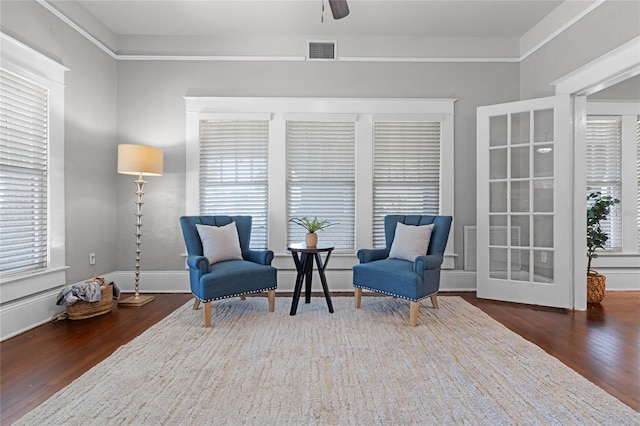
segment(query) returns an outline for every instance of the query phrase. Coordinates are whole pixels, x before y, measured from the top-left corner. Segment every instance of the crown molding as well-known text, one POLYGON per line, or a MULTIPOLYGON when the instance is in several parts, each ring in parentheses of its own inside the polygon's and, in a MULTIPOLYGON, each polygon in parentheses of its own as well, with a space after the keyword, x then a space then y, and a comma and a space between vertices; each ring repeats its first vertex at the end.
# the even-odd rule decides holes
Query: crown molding
POLYGON ((556 94, 574 94, 587 96, 615 84, 640 74, 640 36, 627 42, 615 49, 551 83, 556 89, 556 94))
POLYGON ((507 57, 503 58, 497 57, 340 57, 336 60, 346 62, 392 62, 415 63, 516 63, 520 62, 520 59, 516 57, 507 57))
POLYGON ((566 1, 554 10, 520 38, 520 56, 519 61, 522 61, 534 53, 588 14, 595 9, 605 3, 606 0, 585 0, 581 1, 566 1))
MULTIPOLYGON (((442 57, 438 56, 392 57, 348 56, 338 58, 336 62, 374 62, 397 63, 519 63, 541 48, 607 0, 590 0, 588 1, 566 1, 536 25, 520 39, 520 57, 442 57)), ((66 14, 52 5, 48 0, 35 0, 42 6, 103 51, 116 60, 130 61, 252 61, 300 62, 308 60, 303 56, 220 55, 216 55, 142 54, 120 54, 82 27, 66 14)))
POLYGON ((114 59, 118 59, 118 55, 110 48, 81 27, 71 19, 63 13, 51 5, 48 1, 44 0, 36 0, 39 4, 56 16, 58 18, 87 39, 114 59))

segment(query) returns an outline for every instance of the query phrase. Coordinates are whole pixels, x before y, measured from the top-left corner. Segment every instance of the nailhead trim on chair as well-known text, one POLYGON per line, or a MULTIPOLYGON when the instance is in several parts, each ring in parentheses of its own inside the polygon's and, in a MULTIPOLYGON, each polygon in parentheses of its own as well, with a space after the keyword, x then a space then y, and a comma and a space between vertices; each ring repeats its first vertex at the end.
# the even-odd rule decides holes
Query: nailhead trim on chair
POLYGON ((204 300, 206 299, 200 299, 199 297, 192 293, 193 296, 197 299, 204 303, 217 300, 222 300, 227 298, 231 298, 245 295, 250 294, 258 293, 271 290, 277 289, 277 286, 272 286, 274 287, 271 287, 256 291, 244 292, 225 296, 217 298, 210 299, 204 300))
POLYGON ((418 299, 414 299, 399 295, 380 290, 371 288, 365 286, 359 285, 355 285, 354 283, 354 287, 360 288, 379 293, 382 293, 387 295, 396 297, 415 302, 423 300, 434 295, 438 293, 438 292, 433 293, 429 295, 427 295, 422 298, 418 299))

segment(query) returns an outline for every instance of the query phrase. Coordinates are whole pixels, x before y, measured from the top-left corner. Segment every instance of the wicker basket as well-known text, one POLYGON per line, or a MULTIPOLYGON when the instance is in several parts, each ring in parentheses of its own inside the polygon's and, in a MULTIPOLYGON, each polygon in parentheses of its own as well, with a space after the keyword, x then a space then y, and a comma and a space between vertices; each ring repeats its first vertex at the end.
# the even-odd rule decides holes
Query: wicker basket
POLYGON ((96 302, 77 301, 77 302, 71 305, 67 306, 66 310, 67 318, 74 320, 78 320, 90 318, 111 312, 113 305, 113 290, 112 286, 107 284, 104 279, 100 277, 97 277, 93 280, 102 282, 100 301, 96 302))
POLYGON ((606 277, 594 271, 590 271, 587 277, 587 303, 599 303, 605 298, 606 277))

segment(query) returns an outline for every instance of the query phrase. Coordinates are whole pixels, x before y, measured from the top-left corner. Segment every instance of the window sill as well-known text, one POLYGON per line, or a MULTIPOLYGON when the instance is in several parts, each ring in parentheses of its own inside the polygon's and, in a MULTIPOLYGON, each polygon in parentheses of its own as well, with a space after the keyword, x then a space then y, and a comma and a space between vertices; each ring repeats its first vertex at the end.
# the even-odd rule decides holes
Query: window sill
POLYGON ((598 253, 598 258, 593 259, 592 264, 592 268, 596 269, 599 268, 640 268, 640 253, 606 252, 608 253, 598 253))

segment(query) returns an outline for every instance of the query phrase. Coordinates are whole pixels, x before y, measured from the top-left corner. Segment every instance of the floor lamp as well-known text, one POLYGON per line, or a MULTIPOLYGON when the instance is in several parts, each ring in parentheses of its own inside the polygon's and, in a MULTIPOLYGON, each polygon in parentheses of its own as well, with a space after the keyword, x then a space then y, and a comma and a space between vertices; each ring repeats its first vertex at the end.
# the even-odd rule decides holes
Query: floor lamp
POLYGON ((135 286, 135 295, 118 302, 119 305, 130 306, 141 306, 154 300, 154 296, 139 294, 140 256, 141 252, 142 224, 142 197, 144 193, 143 189, 145 182, 142 176, 161 176, 163 172, 163 153, 161 149, 147 146, 128 144, 118 145, 118 173, 138 176, 134 182, 137 187, 136 193, 137 199, 135 203, 137 207, 136 214, 136 230, 135 234, 136 240, 135 286))

